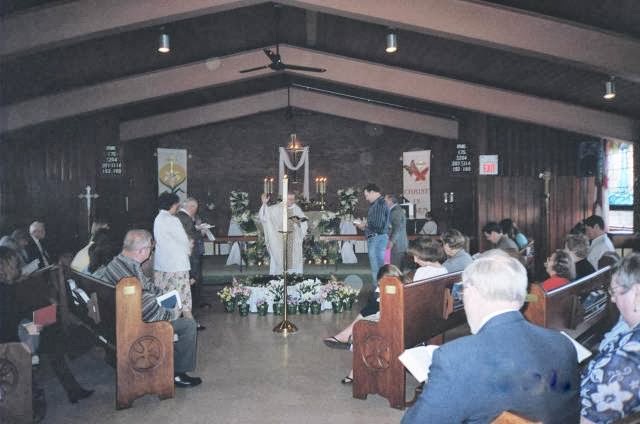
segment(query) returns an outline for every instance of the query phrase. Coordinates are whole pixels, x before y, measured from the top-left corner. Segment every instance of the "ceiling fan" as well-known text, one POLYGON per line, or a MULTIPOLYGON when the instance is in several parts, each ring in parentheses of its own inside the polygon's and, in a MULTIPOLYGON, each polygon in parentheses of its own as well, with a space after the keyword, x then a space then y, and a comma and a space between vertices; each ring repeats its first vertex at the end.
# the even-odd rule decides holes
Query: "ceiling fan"
POLYGON ((246 73, 269 68, 275 71, 281 71, 286 69, 310 72, 315 72, 319 73, 327 71, 323 68, 321 68, 304 66, 289 64, 283 62, 279 52, 279 46, 277 43, 275 52, 269 49, 263 49, 266 56, 270 59, 271 63, 266 65, 247 69, 245 69, 238 72, 242 73, 246 73))

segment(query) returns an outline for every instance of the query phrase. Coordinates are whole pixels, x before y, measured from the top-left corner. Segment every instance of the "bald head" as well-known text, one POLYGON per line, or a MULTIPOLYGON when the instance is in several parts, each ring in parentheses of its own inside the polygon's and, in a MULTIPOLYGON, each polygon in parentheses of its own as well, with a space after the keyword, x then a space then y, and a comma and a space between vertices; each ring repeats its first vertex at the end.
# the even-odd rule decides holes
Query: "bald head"
POLYGON ((195 198, 191 197, 189 197, 183 201, 182 206, 181 206, 191 217, 195 216, 196 213, 198 208, 198 202, 195 198))
POLYGON ((45 238, 46 234, 45 228, 45 224, 39 221, 35 221, 30 225, 29 230, 30 235, 36 239, 41 240, 45 238))

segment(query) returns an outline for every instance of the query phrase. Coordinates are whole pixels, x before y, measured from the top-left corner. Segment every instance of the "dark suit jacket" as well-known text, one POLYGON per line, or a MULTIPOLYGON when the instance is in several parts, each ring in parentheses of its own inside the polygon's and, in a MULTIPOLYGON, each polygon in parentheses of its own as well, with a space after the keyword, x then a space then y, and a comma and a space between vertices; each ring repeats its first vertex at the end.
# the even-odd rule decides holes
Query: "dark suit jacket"
POLYGON ((189 214, 181 210, 179 210, 176 214, 180 221, 188 237, 196 242, 201 239, 200 233, 195 227, 195 223, 189 214))
POLYGON ((530 419, 539 420, 547 424, 570 424, 579 422, 579 380, 576 351, 569 340, 557 332, 532 325, 518 312, 508 312, 490 319, 477 334, 461 338, 445 344, 435 351, 428 381, 416 404, 408 410, 402 420, 402 424, 419 423, 489 423, 503 411, 508 410, 521 414, 530 419))
POLYGON ((390 210, 390 224, 391 228, 389 236, 389 240, 393 242, 392 252, 405 252, 408 247, 408 241, 406 229, 406 216, 404 211, 398 204, 390 210))
MULTIPOLYGON (((39 250, 32 237, 28 236, 28 244, 25 249, 28 257, 27 263, 31 262, 35 259, 39 259, 39 268, 43 268, 45 266, 43 258, 39 250)), ((52 264, 53 262, 52 258, 47 249, 46 245, 43 240, 40 240, 40 244, 46 257, 49 264, 52 264)))

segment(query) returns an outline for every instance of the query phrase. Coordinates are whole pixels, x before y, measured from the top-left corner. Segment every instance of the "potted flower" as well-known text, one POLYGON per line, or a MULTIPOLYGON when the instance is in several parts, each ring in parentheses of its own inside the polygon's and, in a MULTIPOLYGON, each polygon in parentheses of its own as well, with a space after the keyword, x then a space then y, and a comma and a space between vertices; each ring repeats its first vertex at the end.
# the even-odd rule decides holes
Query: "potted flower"
POLYGON ((225 286, 222 290, 218 291, 217 294, 224 306, 225 312, 229 313, 234 311, 236 306, 235 299, 231 287, 225 286))
POLYGON ((259 316, 266 316, 268 311, 268 304, 266 299, 262 298, 261 298, 256 301, 257 312, 259 316))
POLYGON ((320 283, 314 279, 307 279, 298 284, 297 288, 300 294, 300 297, 298 305, 299 312, 302 314, 306 314, 308 313, 311 300, 314 296, 320 283))
POLYGON ((298 306, 298 302, 299 302, 297 297, 293 295, 288 295, 287 304, 287 312, 290 316, 297 313, 298 306))
POLYGON ((310 299, 310 308, 311 314, 318 315, 321 311, 321 307, 322 299, 320 295, 316 295, 310 299))
POLYGON ((357 301, 357 297, 360 291, 348 286, 343 285, 339 291, 339 295, 342 302, 346 310, 351 310, 353 305, 357 301))
POLYGON ((333 311, 335 313, 340 313, 344 311, 344 306, 342 300, 340 296, 340 289, 342 288, 342 284, 336 281, 329 281, 323 288, 324 296, 327 301, 331 302, 333 311))
POLYGON ((270 280, 268 286, 268 294, 272 301, 273 314, 278 315, 283 315, 284 311, 284 305, 283 300, 284 288, 282 280, 270 280))
POLYGON ((247 316, 249 312, 249 306, 248 301, 251 294, 251 289, 241 284, 234 284, 231 290, 237 305, 238 305, 238 309, 241 316, 247 316))

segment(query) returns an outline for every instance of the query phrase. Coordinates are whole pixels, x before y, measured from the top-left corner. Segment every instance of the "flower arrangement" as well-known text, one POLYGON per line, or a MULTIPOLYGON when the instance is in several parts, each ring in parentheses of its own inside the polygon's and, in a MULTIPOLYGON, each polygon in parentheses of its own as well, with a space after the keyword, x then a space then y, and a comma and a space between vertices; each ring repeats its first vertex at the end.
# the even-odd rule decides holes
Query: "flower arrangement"
POLYGON ((238 223, 246 235, 257 234, 257 229, 251 213, 248 208, 249 202, 249 196, 247 192, 231 191, 229 199, 232 219, 238 223))
POLYGON ((340 299, 345 303, 347 303, 351 304, 357 301, 357 297, 359 293, 359 290, 353 288, 353 287, 345 285, 342 285, 339 290, 338 294, 340 299))
POLYGON ((264 239, 264 236, 260 233, 256 242, 252 243, 247 243, 247 245, 243 252, 243 258, 249 266, 262 265, 269 265, 269 258, 268 253, 264 239))
POLYGON ((297 306, 300 300, 298 295, 295 293, 291 294, 288 294, 287 299, 287 304, 290 305, 295 305, 297 306))
POLYGON ((331 281, 322 287, 320 296, 327 301, 332 302, 340 302, 341 300, 340 291, 343 286, 343 284, 337 281, 331 281))
POLYGON ((304 303, 305 302, 311 302, 313 298, 317 297, 319 293, 320 281, 316 279, 308 279, 303 281, 297 285, 298 291, 300 295, 300 302, 304 303))
POLYGON ((217 294, 221 301, 221 302, 226 303, 231 301, 234 300, 234 296, 232 292, 231 287, 227 286, 225 286, 222 290, 218 291, 217 294))
POLYGON ((338 211, 338 215, 343 216, 353 216, 355 212, 355 209, 359 201, 358 195, 359 191, 356 187, 349 187, 344 189, 339 189, 337 192, 339 203, 338 211))
POLYGON ((317 227, 321 235, 322 234, 335 234, 339 232, 340 220, 338 216, 335 212, 327 211, 323 211, 320 217, 317 227))
POLYGON ((236 302, 236 303, 241 305, 247 303, 248 300, 251 294, 251 289, 241 284, 236 283, 232 286, 231 291, 232 295, 236 302))
POLYGON ((273 303, 278 303, 283 300, 284 292, 284 285, 283 280, 271 280, 268 284, 268 292, 269 296, 273 303))
POLYGON ((256 301, 256 307, 260 308, 263 307, 268 306, 267 300, 265 298, 261 298, 256 301))

